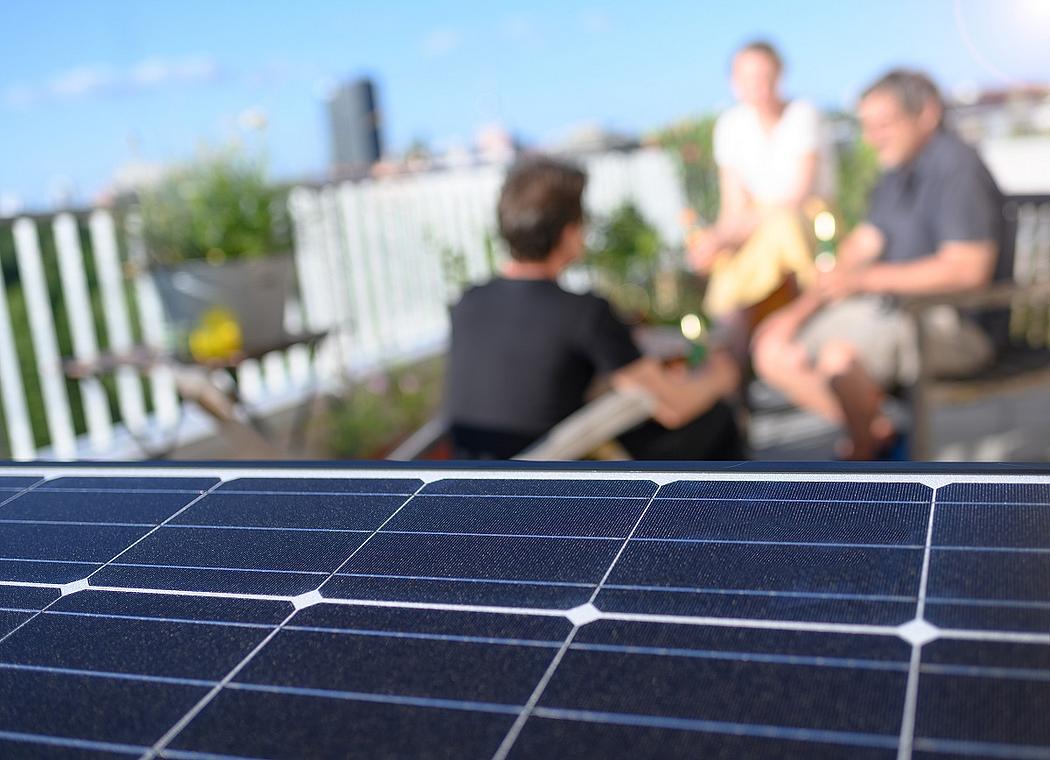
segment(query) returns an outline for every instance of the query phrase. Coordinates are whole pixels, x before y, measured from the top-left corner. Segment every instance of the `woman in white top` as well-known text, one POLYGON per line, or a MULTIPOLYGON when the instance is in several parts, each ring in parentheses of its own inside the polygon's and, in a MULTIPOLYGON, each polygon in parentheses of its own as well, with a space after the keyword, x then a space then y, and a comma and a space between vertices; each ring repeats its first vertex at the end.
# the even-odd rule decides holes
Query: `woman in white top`
POLYGON ((714 130, 714 156, 719 169, 721 204, 715 225, 691 237, 690 260, 696 270, 710 273, 707 308, 716 315, 751 305, 767 297, 791 273, 805 283, 811 278, 813 243, 801 212, 811 198, 829 199, 834 193, 834 164, 817 109, 803 100, 784 101, 778 90, 782 66, 780 55, 768 42, 753 42, 741 48, 733 58, 731 81, 738 103, 719 117, 714 130))

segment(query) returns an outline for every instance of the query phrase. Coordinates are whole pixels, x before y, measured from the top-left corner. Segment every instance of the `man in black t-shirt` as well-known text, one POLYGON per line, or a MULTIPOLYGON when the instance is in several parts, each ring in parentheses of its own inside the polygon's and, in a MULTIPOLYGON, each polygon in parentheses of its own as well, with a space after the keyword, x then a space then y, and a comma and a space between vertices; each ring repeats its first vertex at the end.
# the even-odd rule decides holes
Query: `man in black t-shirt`
POLYGON ((575 167, 547 158, 533 158, 512 167, 501 192, 498 211, 500 231, 512 254, 500 277, 468 291, 451 312, 452 331, 447 380, 447 401, 457 457, 506 459, 517 454, 585 403, 585 395, 595 378, 608 377, 615 387, 645 387, 656 399, 655 419, 621 436, 621 442, 635 458, 684 459, 740 459, 743 455, 731 412, 719 399, 734 389, 740 373, 728 355, 716 351, 702 370, 690 375, 669 373, 656 361, 642 357, 626 325, 614 315, 607 300, 591 294, 574 294, 559 288, 556 277, 585 251, 582 203, 585 175, 575 167))
MULTIPOLYGON (((1002 214, 1002 195, 977 153, 942 125, 943 105, 936 86, 921 72, 897 70, 887 74, 866 90, 858 108, 865 139, 874 149, 884 171, 872 193, 867 218, 840 243, 836 268, 821 277, 816 288, 764 322, 755 336, 753 362, 759 375, 801 405, 845 426, 850 436, 847 457, 870 459, 893 437, 892 424, 880 413, 883 389, 916 381, 920 351, 913 321, 897 306, 897 298, 969 290, 1009 276, 1012 265, 1012 242, 1002 214)), ((969 374, 990 362, 1005 331, 1001 313, 979 317, 944 307, 929 313, 923 327, 928 335, 926 362, 934 374, 945 376, 969 374)))

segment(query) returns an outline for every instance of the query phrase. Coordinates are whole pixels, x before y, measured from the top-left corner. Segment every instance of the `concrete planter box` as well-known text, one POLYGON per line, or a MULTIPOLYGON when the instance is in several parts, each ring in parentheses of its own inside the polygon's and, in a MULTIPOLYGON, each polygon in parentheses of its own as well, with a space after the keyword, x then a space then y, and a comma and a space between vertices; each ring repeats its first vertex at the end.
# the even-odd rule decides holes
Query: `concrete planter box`
POLYGON ((294 265, 291 253, 258 258, 240 259, 216 265, 201 261, 192 261, 173 267, 154 267, 152 273, 160 298, 174 336, 176 352, 182 354, 189 354, 187 341, 191 333, 202 326, 205 315, 216 310, 230 313, 240 328, 242 352, 249 355, 263 351, 279 343, 286 334, 284 323, 285 306, 294 283, 294 265))

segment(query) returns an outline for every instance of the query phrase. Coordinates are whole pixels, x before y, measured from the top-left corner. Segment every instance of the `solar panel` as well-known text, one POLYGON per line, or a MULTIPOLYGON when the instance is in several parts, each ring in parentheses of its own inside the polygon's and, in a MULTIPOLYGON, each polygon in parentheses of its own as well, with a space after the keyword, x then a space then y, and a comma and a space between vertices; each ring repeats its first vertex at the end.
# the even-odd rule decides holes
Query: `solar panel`
POLYGON ((947 756, 1050 759, 1050 475, 1037 473, 985 475, 961 472, 813 473, 610 471, 504 466, 484 470, 53 466, 0 467, 0 757, 447 757, 451 758, 604 757, 934 758, 947 756))

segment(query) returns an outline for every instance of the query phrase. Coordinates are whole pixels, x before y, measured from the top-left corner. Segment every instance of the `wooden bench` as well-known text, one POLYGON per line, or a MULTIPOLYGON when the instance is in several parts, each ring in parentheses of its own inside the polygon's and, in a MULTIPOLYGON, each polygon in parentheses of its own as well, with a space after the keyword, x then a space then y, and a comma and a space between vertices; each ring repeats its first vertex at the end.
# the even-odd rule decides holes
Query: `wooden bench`
POLYGON ((931 422, 933 410, 940 406, 969 403, 993 396, 1019 392, 1039 387, 1050 388, 1050 195, 1009 196, 1003 211, 1009 224, 1016 229, 1013 277, 1011 282, 1005 282, 977 291, 947 295, 908 299, 904 304, 915 320, 920 347, 920 374, 917 383, 906 391, 912 414, 911 458, 919 461, 933 456, 931 422), (989 368, 975 375, 960 379, 936 379, 921 360, 929 354, 923 348, 927 338, 923 328, 922 314, 929 308, 943 305, 976 310, 1010 308, 1010 343, 989 368))

